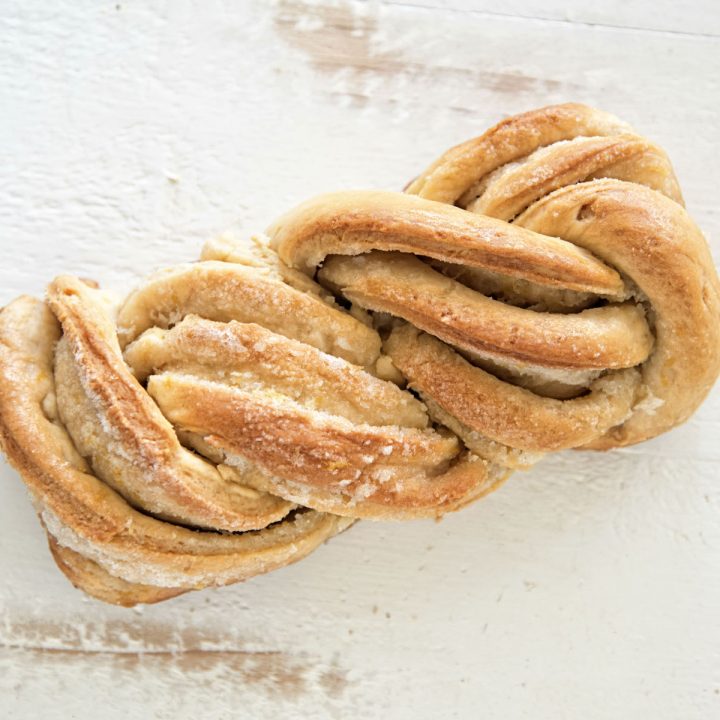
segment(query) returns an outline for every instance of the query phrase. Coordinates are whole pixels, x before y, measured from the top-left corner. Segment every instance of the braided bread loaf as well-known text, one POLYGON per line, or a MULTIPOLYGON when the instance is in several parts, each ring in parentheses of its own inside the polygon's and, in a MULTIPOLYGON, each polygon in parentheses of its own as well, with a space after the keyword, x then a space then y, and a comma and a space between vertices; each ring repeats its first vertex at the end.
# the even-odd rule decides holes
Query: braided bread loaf
POLYGON ((201 261, 157 272, 125 300, 115 317, 102 291, 74 277, 62 276, 49 285, 46 302, 22 296, 0 311, 0 440, 30 489, 57 563, 73 583, 98 599, 125 605, 163 600, 188 590, 235 582, 298 560, 359 518, 434 517, 463 506, 496 488, 514 468, 528 467, 547 451, 573 447, 609 448, 649 438, 685 420, 706 394, 720 370, 720 287, 703 237, 681 207, 682 199, 666 156, 609 115, 570 104, 514 117, 447 153, 403 192, 338 193, 310 200, 270 228, 270 248, 258 243, 250 254, 225 238, 206 244, 201 261), (406 381, 422 400, 401 388, 406 381))

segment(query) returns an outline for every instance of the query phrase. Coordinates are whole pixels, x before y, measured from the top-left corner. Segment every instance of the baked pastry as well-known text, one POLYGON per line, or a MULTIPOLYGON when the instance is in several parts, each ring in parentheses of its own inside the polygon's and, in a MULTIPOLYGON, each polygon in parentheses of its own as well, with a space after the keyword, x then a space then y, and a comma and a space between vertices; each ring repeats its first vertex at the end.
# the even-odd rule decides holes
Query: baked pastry
POLYGON ((575 447, 604 449, 646 440, 686 420, 708 392, 720 370, 720 286, 703 236, 685 212, 675 176, 665 154, 611 115, 577 105, 562 105, 511 118, 445 154, 403 192, 334 193, 311 200, 282 217, 250 254, 226 237, 206 244, 200 261, 155 272, 115 310, 94 283, 63 275, 49 285, 46 301, 20 297, 0 311, 0 443, 29 488, 57 564, 74 584, 96 598, 122 605, 163 600, 189 590, 235 582, 298 560, 359 518, 438 517, 496 489, 515 468, 527 468, 549 451, 575 447))
POLYGON ((717 276, 705 238, 684 209, 676 178, 665 153, 610 115, 578 104, 550 107, 509 118, 477 138, 448 151, 408 186, 406 194, 387 192, 334 193, 310 200, 281 218, 269 231, 272 244, 285 264, 314 276, 340 297, 374 314, 378 327, 385 328, 384 350, 426 404, 433 418, 455 431, 481 458, 513 468, 529 466, 546 452, 575 447, 605 449, 643 441, 684 422, 708 393, 720 370, 720 292, 717 276))

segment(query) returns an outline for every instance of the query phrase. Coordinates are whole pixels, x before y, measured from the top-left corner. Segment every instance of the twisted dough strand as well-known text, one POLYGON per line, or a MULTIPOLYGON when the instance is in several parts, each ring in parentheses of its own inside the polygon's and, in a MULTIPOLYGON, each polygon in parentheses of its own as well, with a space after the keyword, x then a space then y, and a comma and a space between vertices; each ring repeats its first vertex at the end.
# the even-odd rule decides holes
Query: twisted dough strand
MULTIPOLYGON (((485 192, 484 182, 498 169, 517 170, 512 164, 524 159, 534 171, 518 182, 518 188, 527 191, 532 188, 537 199, 557 188, 593 177, 614 177, 639 183, 655 189, 682 204, 682 195, 668 159, 663 150, 634 134, 631 126, 610 114, 575 102, 542 108, 507 118, 482 135, 448 150, 407 186, 407 192, 426 198, 466 207, 470 199, 485 192), (569 153, 560 143, 578 140, 569 153), (539 156, 532 157, 537 150, 545 151, 540 163, 533 163, 539 156)), ((485 202, 495 195, 491 192, 485 202)))

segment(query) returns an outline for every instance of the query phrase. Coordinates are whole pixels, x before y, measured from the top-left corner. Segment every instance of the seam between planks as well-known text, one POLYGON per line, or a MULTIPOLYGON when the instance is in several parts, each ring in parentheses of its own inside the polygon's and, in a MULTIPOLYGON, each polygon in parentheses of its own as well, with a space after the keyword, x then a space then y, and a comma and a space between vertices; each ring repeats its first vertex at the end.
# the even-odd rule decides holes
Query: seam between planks
POLYGON ((707 33, 649 28, 630 25, 618 25, 580 20, 542 17, 538 16, 480 10, 445 7, 436 7, 423 5, 415 3, 397 2, 390 0, 381 0, 381 4, 387 7, 433 12, 449 13, 479 17, 498 18, 539 23, 549 23, 566 26, 577 26, 614 31, 636 32, 661 36, 665 35, 673 37, 689 38, 704 38, 716 40, 720 39, 720 33, 707 33))

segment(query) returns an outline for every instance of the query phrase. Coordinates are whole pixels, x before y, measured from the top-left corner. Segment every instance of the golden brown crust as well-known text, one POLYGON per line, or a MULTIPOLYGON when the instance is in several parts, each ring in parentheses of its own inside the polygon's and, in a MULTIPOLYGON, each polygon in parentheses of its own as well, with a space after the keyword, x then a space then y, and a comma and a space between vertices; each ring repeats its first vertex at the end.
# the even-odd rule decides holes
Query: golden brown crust
POLYGON ((644 312, 634 304, 624 303, 589 309, 576 313, 547 313, 514 307, 487 297, 436 271, 415 257, 397 253, 374 252, 349 259, 336 256, 328 259, 319 273, 320 278, 340 290, 343 296, 369 310, 392 314, 456 347, 475 353, 521 363, 539 363, 545 366, 572 369, 600 369, 631 367, 644 361, 652 350, 653 339, 646 322, 644 312), (507 333, 507 326, 514 328, 512 334, 507 333))
POLYGON ((236 262, 203 261, 198 263, 177 266, 160 271, 151 276, 125 300, 117 316, 118 336, 123 347, 151 327, 167 328, 189 314, 196 314, 211 320, 253 322, 291 338, 298 339, 319 349, 362 366, 370 366, 376 361, 380 347, 379 338, 371 329, 351 316, 311 293, 300 291, 277 279, 262 267, 249 267, 236 262))
POLYGON ((59 544, 52 536, 48 534, 48 543, 51 554, 58 567, 74 586, 90 596, 107 603, 128 607, 132 607, 139 604, 152 604, 166 600, 187 592, 183 589, 165 588, 148 585, 129 583, 108 573, 99 565, 86 557, 59 544))
POLYGON ((443 261, 488 269, 548 285, 615 296, 623 295, 626 290, 618 273, 575 245, 558 239, 545 237, 491 218, 475 215, 449 205, 420 199, 409 195, 379 191, 329 193, 309 200, 283 215, 268 231, 272 247, 276 248, 281 259, 291 267, 302 270, 312 276, 319 265, 330 255, 354 256, 374 250, 395 251, 428 257, 443 261))
POLYGON ((637 136, 626 134, 607 137, 580 137, 539 148, 524 160, 498 169, 481 181, 481 187, 470 187, 458 201, 459 206, 474 212, 509 221, 533 203, 557 189, 590 179, 603 178, 627 179, 666 193, 675 200, 682 201, 666 155, 660 148, 637 136))
POLYGON ((275 400, 213 382, 173 373, 150 378, 148 390, 166 416, 177 426, 205 436, 209 443, 224 451, 228 464, 238 455, 241 463, 250 462, 266 470, 272 477, 269 488, 279 479, 302 486, 302 494, 295 501, 316 508, 356 517, 435 516, 452 508, 486 479, 484 463, 469 462, 455 438, 429 430, 353 423, 339 416, 320 416, 297 403, 281 398, 275 400), (454 468, 459 462, 467 470, 461 476, 454 468), (324 495, 314 495, 318 488, 324 495), (329 507, 323 500, 330 497, 329 507))
MULTIPOLYGON (((630 126, 608 113, 576 103, 568 103, 534 110, 505 119, 479 137, 467 141, 447 151, 415 179, 407 188, 407 192, 426 198, 453 204, 476 183, 498 168, 530 156, 538 149, 580 137, 592 137, 623 136, 632 133, 630 126)), ((654 164, 659 166, 652 175, 655 179, 651 186, 680 203, 682 198, 678 184, 668 160, 659 149, 654 148, 660 159, 654 164)), ((644 171, 641 163, 637 169, 644 171)))
POLYGON ((146 382, 149 376, 169 372, 178 372, 206 380, 221 382, 232 387, 251 389, 260 394, 265 390, 276 398, 282 395, 295 402, 307 405, 315 410, 342 417, 354 422, 382 425, 402 424, 407 427, 424 428, 428 427, 428 418, 422 403, 393 384, 378 379, 356 366, 328 355, 304 343, 283 337, 254 323, 220 323, 189 315, 170 330, 155 329, 146 332, 126 349, 124 356, 130 368, 141 382, 146 382))
POLYGON ((705 237, 683 208, 661 195, 638 184, 611 180, 604 180, 562 188, 529 208, 516 222, 542 232, 558 234, 589 250, 612 265, 621 268, 639 287, 652 310, 656 341, 652 355, 641 365, 643 398, 652 398, 652 403, 639 407, 624 424, 589 444, 596 448, 607 448, 639 442, 666 431, 687 419, 707 395, 720 371, 720 284, 705 237))
POLYGON ((237 531, 263 528, 287 515, 294 505, 272 495, 247 493, 242 490, 242 477, 230 471, 225 473, 182 447, 169 423, 134 377, 122 359, 113 326, 94 296, 96 292, 72 277, 60 276, 48 288, 48 303, 63 327, 63 336, 56 349, 54 370, 59 417, 81 454, 89 460, 96 475, 135 505, 156 516, 182 524, 218 530, 237 531))
POLYGON ((543 397, 521 387, 514 386, 471 364, 445 344, 409 325, 405 325, 393 331, 386 344, 386 349, 410 383, 460 422, 491 440, 522 451, 545 452, 575 447, 590 442, 609 429, 623 422, 630 413, 640 381, 640 374, 634 368, 594 380, 587 395, 565 400, 543 397))

